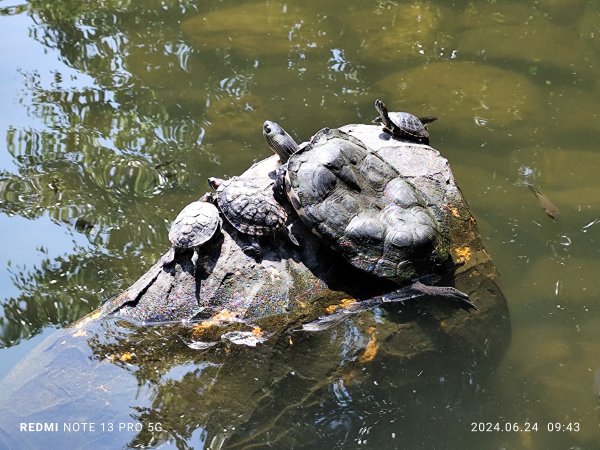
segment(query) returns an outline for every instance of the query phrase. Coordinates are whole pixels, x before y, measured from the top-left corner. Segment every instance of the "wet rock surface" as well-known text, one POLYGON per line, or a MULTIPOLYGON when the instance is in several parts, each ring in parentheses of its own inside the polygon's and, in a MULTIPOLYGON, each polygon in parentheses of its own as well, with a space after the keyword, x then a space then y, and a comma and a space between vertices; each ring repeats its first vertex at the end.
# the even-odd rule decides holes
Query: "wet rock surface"
MULTIPOLYGON (((263 240, 261 244, 264 251, 260 257, 248 255, 242 250, 248 243, 248 237, 239 233, 226 223, 222 235, 201 250, 195 274, 190 255, 183 253, 174 265, 163 265, 161 259, 129 289, 102 306, 101 315, 114 315, 142 322, 189 321, 206 319, 225 309, 240 319, 253 319, 298 311, 300 298, 303 304, 311 305, 314 299, 331 297, 333 304, 343 296, 362 299, 387 292, 390 285, 379 278, 371 277, 352 268, 335 253, 323 245, 300 221, 290 205, 286 205, 292 224, 292 232, 302 244, 299 248, 279 237, 263 240)), ((448 238, 455 263, 459 267, 455 274, 445 274, 448 281, 455 280, 457 286, 468 278, 461 274, 468 273, 473 265, 478 266, 488 257, 480 242, 475 223, 457 187, 448 163, 436 150, 428 146, 406 143, 392 138, 378 126, 362 125, 348 125, 340 129, 358 139, 390 163, 420 192, 448 238)), ((240 178, 273 177, 279 161, 275 155, 253 165, 240 178)), ((486 307, 484 298, 482 305, 475 302, 479 309, 486 307)), ((313 312, 320 315, 322 310, 313 312)))

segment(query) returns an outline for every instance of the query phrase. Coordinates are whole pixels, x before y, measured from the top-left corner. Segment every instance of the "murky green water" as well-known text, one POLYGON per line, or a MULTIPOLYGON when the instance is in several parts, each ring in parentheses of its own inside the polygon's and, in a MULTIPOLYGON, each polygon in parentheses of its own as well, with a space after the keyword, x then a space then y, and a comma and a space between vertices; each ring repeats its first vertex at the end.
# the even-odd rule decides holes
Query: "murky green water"
MULTIPOLYGON (((4 136, 0 149, 0 377, 39 341, 39 336, 76 320, 130 284, 150 266, 167 247, 167 227, 181 207, 207 190, 206 177, 236 174, 268 154, 260 129, 264 119, 275 119, 303 140, 322 127, 369 121, 374 117, 373 99, 380 97, 397 109, 440 116, 430 127, 433 145, 448 158, 500 272, 511 312, 514 333, 510 349, 490 383, 476 388, 476 400, 444 399, 416 421, 402 421, 407 411, 385 406, 385 398, 368 399, 374 406, 358 415, 344 392, 331 387, 329 416, 288 424, 296 436, 316 429, 328 447, 402 448, 402 442, 425 448, 455 448, 459 441, 466 448, 597 448, 600 433, 595 372, 600 369, 600 176, 600 83, 600 5, 592 0, 372 2, 326 0, 309 6, 280 2, 101 1, 85 2, 0 0, 0 133, 4 136), (471 422, 494 422, 538 423, 538 432, 471 432, 471 422), (532 194, 521 185, 526 181, 539 185, 561 210, 559 222, 546 217, 532 194), (579 431, 548 432, 550 422, 579 422, 579 431)), ((200 446, 197 435, 188 443, 200 446)))

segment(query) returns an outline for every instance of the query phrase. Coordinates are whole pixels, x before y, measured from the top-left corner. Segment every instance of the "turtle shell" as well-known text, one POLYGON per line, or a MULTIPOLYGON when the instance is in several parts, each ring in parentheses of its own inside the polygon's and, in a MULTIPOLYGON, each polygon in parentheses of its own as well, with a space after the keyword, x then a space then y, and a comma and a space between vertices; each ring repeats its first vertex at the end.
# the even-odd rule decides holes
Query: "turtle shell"
MULTIPOLYGON (((407 112, 390 112, 388 115, 393 124, 400 130, 400 135, 409 136, 418 140, 428 139, 429 135, 427 130, 421 120, 412 114, 407 112)), ((398 130, 389 130, 397 134, 398 134, 398 130)))
POLYGON ((200 246, 209 240, 217 231, 220 227, 222 223, 218 210, 214 204, 203 201, 196 201, 189 204, 178 214, 171 227, 169 233, 169 239, 174 248, 191 248, 200 246))
POLYGON ((354 266, 378 276, 401 282, 416 278, 420 262, 425 264, 448 259, 448 254, 440 230, 440 225, 418 192, 395 168, 360 141, 339 130, 324 129, 317 133, 309 144, 290 157, 286 177, 286 186, 288 198, 305 224, 324 241, 354 266))
POLYGON ((239 232, 251 235, 264 235, 272 233, 279 229, 284 227, 288 216, 282 205, 277 202, 273 195, 273 182, 270 178, 256 179, 233 177, 223 182, 217 189, 217 203, 224 216, 239 232))

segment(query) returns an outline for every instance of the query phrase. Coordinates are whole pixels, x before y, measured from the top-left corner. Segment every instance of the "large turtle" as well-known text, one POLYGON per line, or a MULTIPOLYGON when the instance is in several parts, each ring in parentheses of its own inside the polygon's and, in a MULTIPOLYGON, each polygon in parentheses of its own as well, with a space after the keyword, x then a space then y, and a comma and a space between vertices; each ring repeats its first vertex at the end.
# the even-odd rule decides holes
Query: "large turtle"
POLYGON ((298 146, 295 142, 273 143, 271 135, 281 136, 279 126, 271 122, 263 130, 267 143, 272 147, 295 149, 287 161, 287 169, 282 170, 287 197, 304 223, 328 245, 354 266, 379 277, 391 280, 401 285, 409 283, 414 290, 427 295, 447 297, 474 308, 466 294, 452 287, 427 286, 418 280, 432 274, 451 261, 448 245, 442 227, 417 190, 389 163, 359 140, 339 130, 324 129, 317 133, 309 143, 298 146))
MULTIPOLYGON (((300 245, 286 224, 288 218, 286 210, 273 196, 273 182, 270 178, 258 179, 234 177, 227 180, 211 177, 208 184, 215 190, 217 205, 230 224, 241 233, 251 236, 259 236, 272 235, 278 232, 284 232, 290 241, 296 245, 300 245)), ((260 254, 260 244, 252 238, 250 245, 243 250, 256 254, 260 254)))
POLYGON ((168 235, 172 246, 163 259, 163 264, 170 264, 175 258, 177 252, 183 251, 189 249, 193 249, 194 253, 192 257, 192 261, 195 267, 198 256, 198 249, 212 238, 220 228, 222 223, 218 210, 212 202, 209 194, 206 194, 198 200, 189 204, 178 214, 171 227, 168 235))
POLYGON ((379 114, 373 121, 373 123, 382 123, 384 130, 396 137, 407 141, 429 145, 429 136, 426 125, 438 119, 435 117, 417 117, 410 113, 406 112, 389 112, 386 106, 380 99, 375 100, 375 107, 379 114))

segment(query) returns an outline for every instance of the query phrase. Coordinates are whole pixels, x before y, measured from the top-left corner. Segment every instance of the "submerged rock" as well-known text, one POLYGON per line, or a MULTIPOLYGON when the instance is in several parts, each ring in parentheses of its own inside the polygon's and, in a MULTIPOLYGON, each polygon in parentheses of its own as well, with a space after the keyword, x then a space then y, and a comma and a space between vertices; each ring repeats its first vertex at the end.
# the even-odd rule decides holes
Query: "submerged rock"
POLYGON ((525 23, 517 25, 508 25, 500 24, 492 27, 476 28, 466 31, 457 37, 456 44, 459 53, 470 55, 480 55, 490 60, 510 61, 554 67, 569 72, 582 70, 581 63, 591 56, 591 52, 581 41, 576 31, 569 27, 556 25, 545 19, 536 18, 525 23), (515 45, 515 42, 523 42, 525 45, 515 45))
MULTIPOLYGON (((532 125, 528 120, 539 113, 540 89, 525 77, 514 72, 501 69, 488 65, 458 61, 450 61, 434 63, 401 71, 385 77, 377 83, 378 88, 392 99, 398 99, 407 105, 426 104, 428 109, 418 114, 432 114, 444 118, 434 125, 440 127, 450 127, 457 132, 465 132, 465 123, 472 123, 473 127, 488 126, 495 128, 511 127, 511 133, 515 133, 515 128, 524 127, 530 134, 532 125), (438 88, 434 90, 421 89, 429 85, 434 85, 438 88)), ((435 145, 435 137, 431 141, 435 145)))
POLYGON ((600 52, 600 40, 598 37, 600 34, 600 17, 597 5, 590 4, 587 8, 585 14, 582 14, 577 27, 580 37, 584 39, 588 45, 590 45, 596 52, 600 52))
POLYGON ((182 31, 195 48, 202 50, 211 50, 230 51, 251 57, 264 56, 267 51, 269 55, 283 54, 287 53, 297 45, 305 49, 315 48, 321 36, 325 36, 328 30, 318 17, 313 16, 290 4, 278 2, 268 2, 264 3, 246 3, 216 10, 188 19, 182 23, 182 31), (267 48, 264 42, 268 42, 267 48))
MULTIPOLYGON (((514 150, 510 155, 510 175, 515 178, 520 174, 531 171, 537 179, 536 181, 543 184, 547 189, 569 190, 576 186, 580 189, 597 190, 597 171, 596 166, 599 156, 594 148, 587 149, 582 146, 568 146, 564 148, 553 146, 541 146, 529 147, 514 150)), ((568 202, 575 210, 578 205, 585 205, 588 201, 596 199, 597 195, 581 195, 571 197, 568 202)))
POLYGON ((421 58, 436 55, 448 40, 447 36, 441 31, 443 20, 451 20, 452 11, 429 3, 415 2, 410 4, 395 4, 389 3, 364 7, 350 11, 344 15, 344 21, 352 32, 351 37, 361 42, 359 50, 360 59, 381 62, 404 61, 408 58, 421 58))

